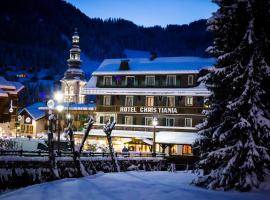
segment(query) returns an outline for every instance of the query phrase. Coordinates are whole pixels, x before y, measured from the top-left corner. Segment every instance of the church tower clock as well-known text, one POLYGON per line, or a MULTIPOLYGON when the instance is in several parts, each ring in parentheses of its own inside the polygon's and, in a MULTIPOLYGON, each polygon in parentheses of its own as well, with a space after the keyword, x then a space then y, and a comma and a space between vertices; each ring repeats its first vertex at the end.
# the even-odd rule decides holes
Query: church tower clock
POLYGON ((86 84, 85 75, 83 71, 80 66, 81 66, 82 60, 80 59, 80 55, 81 51, 79 45, 80 37, 79 37, 77 29, 76 28, 74 34, 72 37, 72 47, 70 50, 70 56, 68 60, 67 59, 68 64, 68 68, 65 73, 63 78, 61 80, 61 84, 62 92, 64 95, 64 102, 75 103, 85 103, 85 95, 81 95, 82 89, 86 84))

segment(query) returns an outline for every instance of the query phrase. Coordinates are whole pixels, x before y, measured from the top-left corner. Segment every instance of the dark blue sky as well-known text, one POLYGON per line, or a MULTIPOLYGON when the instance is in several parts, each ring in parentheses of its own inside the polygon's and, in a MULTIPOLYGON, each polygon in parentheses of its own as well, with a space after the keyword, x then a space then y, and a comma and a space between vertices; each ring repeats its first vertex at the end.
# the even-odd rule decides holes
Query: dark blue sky
POLYGON ((211 13, 215 11, 218 7, 213 3, 209 0, 66 0, 74 5, 78 8, 84 13, 90 17, 106 19, 111 17, 112 18, 121 18, 129 20, 139 25, 147 26, 151 26, 158 25, 165 26, 168 24, 186 24, 196 20, 204 18, 205 19, 211 16, 211 13))

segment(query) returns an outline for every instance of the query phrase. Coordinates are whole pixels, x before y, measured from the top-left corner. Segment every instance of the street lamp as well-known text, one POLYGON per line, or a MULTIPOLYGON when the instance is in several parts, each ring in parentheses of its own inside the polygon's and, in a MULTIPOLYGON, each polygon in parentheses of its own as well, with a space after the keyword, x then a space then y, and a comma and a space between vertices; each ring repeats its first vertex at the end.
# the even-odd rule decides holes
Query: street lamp
POLYGON ((54 94, 54 99, 59 103, 63 101, 63 96, 62 92, 59 91, 54 94))
POLYGON ((154 117, 152 122, 153 126, 153 148, 152 146, 153 152, 153 156, 156 156, 156 140, 155 142, 156 136, 156 127, 158 123, 157 119, 158 118, 154 117))
POLYGON ((54 98, 58 103, 57 107, 56 105, 56 110, 58 111, 57 115, 58 125, 57 123, 58 129, 58 136, 57 134, 58 138, 57 149, 58 154, 60 154, 60 113, 64 110, 64 106, 60 103, 63 101, 63 96, 62 92, 59 91, 54 94, 54 98))

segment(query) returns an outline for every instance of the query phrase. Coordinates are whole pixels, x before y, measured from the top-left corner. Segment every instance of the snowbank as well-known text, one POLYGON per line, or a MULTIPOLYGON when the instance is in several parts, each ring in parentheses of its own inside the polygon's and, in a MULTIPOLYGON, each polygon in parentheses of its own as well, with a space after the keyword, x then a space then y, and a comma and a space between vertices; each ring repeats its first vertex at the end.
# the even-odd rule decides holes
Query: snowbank
POLYGON ((54 199, 69 200, 77 199, 84 200, 107 200, 111 199, 116 200, 138 200, 142 199, 153 200, 181 199, 188 200, 255 200, 265 200, 269 198, 269 191, 261 191, 245 193, 236 192, 232 191, 228 192, 213 191, 202 189, 189 184, 195 176, 194 174, 181 172, 174 173, 166 172, 128 172, 124 173, 113 173, 99 174, 87 177, 75 179, 65 179, 48 183, 31 186, 1 195, 0 200, 24 200, 33 199, 38 200, 45 199, 56 200, 54 199))

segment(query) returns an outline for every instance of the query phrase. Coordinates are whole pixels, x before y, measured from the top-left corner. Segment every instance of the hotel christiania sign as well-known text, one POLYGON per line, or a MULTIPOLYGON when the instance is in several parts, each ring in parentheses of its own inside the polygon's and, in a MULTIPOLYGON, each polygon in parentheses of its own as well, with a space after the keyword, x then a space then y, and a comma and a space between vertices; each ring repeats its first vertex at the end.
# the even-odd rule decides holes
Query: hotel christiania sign
POLYGON ((178 113, 177 108, 173 107, 146 107, 142 106, 140 107, 120 107, 119 112, 130 113, 161 113, 172 114, 176 114, 178 113))

